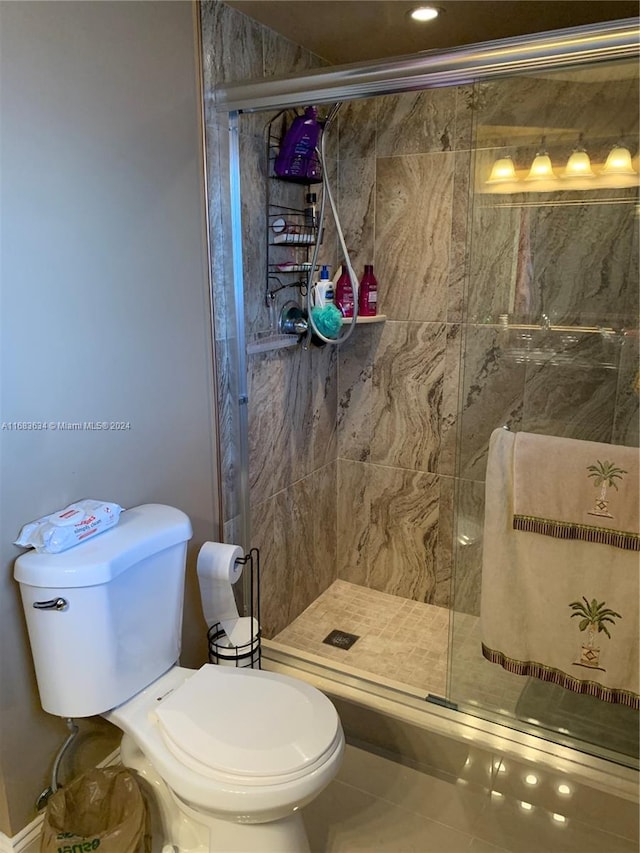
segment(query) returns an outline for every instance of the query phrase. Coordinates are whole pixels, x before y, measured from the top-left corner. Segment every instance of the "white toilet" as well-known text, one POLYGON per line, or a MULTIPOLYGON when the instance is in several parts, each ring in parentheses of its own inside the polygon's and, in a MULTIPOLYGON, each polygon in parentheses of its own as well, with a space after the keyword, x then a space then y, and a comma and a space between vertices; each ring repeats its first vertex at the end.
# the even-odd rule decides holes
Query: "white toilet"
POLYGON ((42 706, 47 712, 67 718, 102 715, 123 730, 121 753, 123 763, 138 772, 153 792, 162 840, 154 839, 154 850, 210 853, 300 853, 309 849, 300 812, 335 776, 344 753, 344 737, 336 709, 321 692, 299 680, 263 671, 206 665, 196 671, 179 667, 186 546, 193 532, 187 515, 169 506, 149 504, 124 511, 117 526, 91 541, 57 555, 27 552, 16 559, 14 576, 20 585, 42 706))

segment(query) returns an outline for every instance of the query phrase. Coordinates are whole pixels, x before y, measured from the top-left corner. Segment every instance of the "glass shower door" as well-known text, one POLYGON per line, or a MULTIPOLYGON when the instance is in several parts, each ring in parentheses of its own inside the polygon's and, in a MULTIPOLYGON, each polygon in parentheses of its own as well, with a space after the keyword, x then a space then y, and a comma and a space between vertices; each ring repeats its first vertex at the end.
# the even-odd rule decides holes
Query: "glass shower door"
MULTIPOLYGON (((474 93, 474 181, 469 210, 469 245, 462 341, 458 421, 454 539, 454 602, 451 637, 448 698, 462 709, 598 753, 632 763, 638 758, 638 711, 510 671, 482 657, 481 613, 486 469, 490 435, 498 429, 638 447, 638 70, 636 62, 619 62, 477 84, 474 93), (616 167, 612 159, 625 157, 628 150, 633 162, 616 167)), ((506 620, 507 614, 483 613, 484 620, 506 620)), ((579 573, 580 567, 572 564, 564 570, 579 573)))

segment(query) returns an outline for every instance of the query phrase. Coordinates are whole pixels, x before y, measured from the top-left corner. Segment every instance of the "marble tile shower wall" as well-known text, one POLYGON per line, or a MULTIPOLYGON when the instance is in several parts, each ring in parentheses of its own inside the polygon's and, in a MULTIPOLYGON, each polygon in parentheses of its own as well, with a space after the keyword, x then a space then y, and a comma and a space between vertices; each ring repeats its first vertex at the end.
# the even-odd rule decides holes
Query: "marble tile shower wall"
MULTIPOLYGON (((248 356, 250 475, 252 546, 260 548, 262 571, 262 626, 266 637, 277 633, 311 603, 336 577, 336 413, 337 401, 336 356, 329 350, 288 349, 248 356)), ((239 541, 238 439, 235 319, 228 218, 230 209, 227 181, 229 165, 228 126, 226 116, 217 115, 208 101, 206 115, 210 238, 215 320, 218 391, 222 457, 225 541, 239 541)), ((217 83, 288 74, 324 64, 319 58, 221 2, 201 3, 205 87, 210 93, 217 83)), ((267 163, 265 129, 271 114, 241 115, 239 125, 245 317, 244 322, 248 341, 270 331, 271 318, 265 304, 267 163)), ((300 187, 281 183, 276 189, 280 203, 298 207, 300 187)))
MULTIPOLYGON (((478 613, 486 447, 492 428, 502 425, 628 444, 638 441, 637 338, 629 335, 614 342, 591 335, 563 341, 565 359, 545 357, 558 347, 552 333, 541 332, 527 346, 543 356, 517 360, 521 340, 504 334, 492 321, 502 313, 535 323, 545 309, 553 309, 553 322, 623 325, 637 330, 638 236, 628 216, 634 205, 544 208, 529 236, 539 262, 528 303, 506 304, 495 283, 513 275, 514 233, 523 226, 520 210, 495 211, 476 202, 469 220, 470 189, 483 160, 505 149, 504 127, 517 128, 511 152, 532 160, 541 126, 554 126, 547 104, 556 102, 562 116, 550 141, 555 145, 575 143, 574 127, 589 131, 605 151, 624 116, 626 135, 638 133, 632 82, 612 99, 608 89, 520 79, 474 88, 445 89, 345 103, 339 113, 339 145, 329 167, 336 180, 342 222, 356 271, 373 261, 380 284, 379 310, 389 318, 384 325, 362 326, 341 348, 293 348, 248 356, 252 544, 261 549, 263 571, 263 627, 266 637, 278 633, 336 578, 444 607, 452 606, 454 496, 458 514, 455 590, 455 609, 478 613), (619 238, 605 248, 593 238, 610 234, 619 238), (583 237, 580 250, 570 238, 579 228, 583 237), (596 118, 611 101, 613 115, 596 118)), ((210 219, 227 541, 233 540, 238 511, 237 434, 233 287, 229 277, 226 122, 207 109, 210 219)), ((206 88, 218 81, 285 74, 322 64, 318 59, 220 2, 202 3, 206 88)), ((269 331, 272 322, 263 300, 266 260, 265 207, 267 168, 264 128, 268 115, 241 116, 240 135, 244 240, 245 326, 250 338, 269 331)), ((336 264, 334 231, 325 238, 326 261, 336 264)), ((282 201, 287 204, 291 188, 281 184, 282 201)))
POLYGON ((469 209, 470 180, 484 180, 483 166, 508 153, 529 165, 539 146, 542 125, 555 160, 567 159, 581 131, 597 163, 621 137, 637 153, 638 72, 625 75, 614 69, 612 80, 601 69, 595 80, 516 78, 473 88, 445 89, 358 102, 344 106, 340 116, 339 183, 340 208, 357 269, 373 259, 380 285, 379 310, 388 317, 385 326, 363 327, 340 349, 338 435, 338 577, 348 581, 434 604, 451 607, 454 494, 456 502, 455 609, 478 614, 486 456, 490 432, 499 426, 621 444, 638 444, 638 236, 635 215, 637 189, 592 192, 599 204, 584 204, 584 194, 547 194, 545 206, 530 205, 533 196, 504 198, 508 205, 494 206, 496 196, 477 196, 469 209), (625 335, 560 334, 542 329, 527 334, 499 329, 501 314, 508 314, 511 322, 614 327, 627 330, 625 335), (530 275, 526 289, 516 263, 526 250, 530 275))
POLYGON ((455 427, 469 183, 472 115, 470 88, 462 87, 376 98, 344 105, 340 114, 339 176, 339 207, 355 268, 360 273, 365 263, 373 262, 379 283, 379 312, 387 317, 384 325, 362 326, 340 350, 338 376, 338 575, 341 579, 407 598, 447 607, 451 604, 453 481, 455 470, 455 427))

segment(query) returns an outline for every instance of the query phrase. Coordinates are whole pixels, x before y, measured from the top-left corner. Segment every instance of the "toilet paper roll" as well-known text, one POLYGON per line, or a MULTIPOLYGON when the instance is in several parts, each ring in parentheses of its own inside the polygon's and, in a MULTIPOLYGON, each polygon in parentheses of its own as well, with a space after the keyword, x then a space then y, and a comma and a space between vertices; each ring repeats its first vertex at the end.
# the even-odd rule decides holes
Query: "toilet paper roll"
POLYGON ((205 542, 200 550, 197 561, 197 571, 200 587, 203 611, 206 623, 209 628, 218 622, 234 619, 238 619, 238 612, 232 587, 241 577, 243 568, 242 564, 236 563, 236 559, 243 556, 243 550, 238 546, 230 544, 211 542, 205 542))
POLYGON ((227 620, 221 623, 224 633, 215 643, 213 659, 210 656, 210 661, 222 666, 228 666, 241 668, 258 666, 259 662, 260 651, 259 632, 259 626, 257 620, 251 617, 242 617, 235 620, 227 620))

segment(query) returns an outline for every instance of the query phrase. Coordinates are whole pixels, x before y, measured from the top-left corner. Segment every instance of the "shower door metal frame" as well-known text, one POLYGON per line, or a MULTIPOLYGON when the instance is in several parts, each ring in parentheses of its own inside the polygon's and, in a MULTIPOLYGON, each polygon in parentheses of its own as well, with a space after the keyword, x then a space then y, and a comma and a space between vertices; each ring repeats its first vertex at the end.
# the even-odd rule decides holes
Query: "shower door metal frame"
POLYGON ((640 18, 621 20, 486 42, 443 51, 429 51, 393 59, 331 67, 302 73, 294 77, 276 78, 221 84, 208 96, 217 112, 252 112, 293 107, 305 103, 324 103, 434 88, 455 86, 517 74, 546 71, 638 56, 640 18))
MULTIPOLYGON (((244 278, 242 232, 239 116, 237 111, 230 111, 228 116, 229 126, 229 189, 232 275, 234 302, 236 377, 239 434, 238 439, 238 469, 239 473, 238 494, 240 509, 239 533, 242 547, 247 554, 251 548, 249 464, 248 399, 246 337, 244 302, 244 278)), ((243 583, 243 593, 247 602, 249 592, 246 583, 243 583)))

